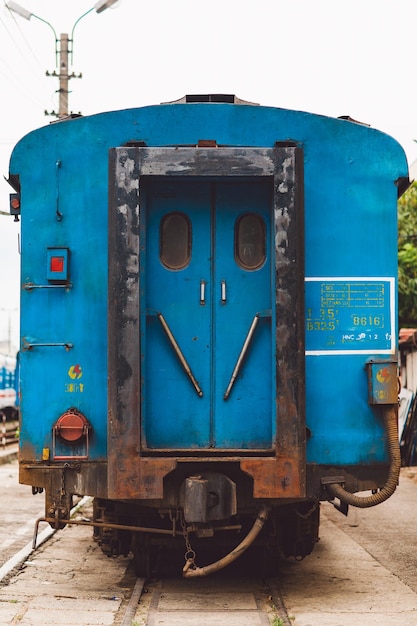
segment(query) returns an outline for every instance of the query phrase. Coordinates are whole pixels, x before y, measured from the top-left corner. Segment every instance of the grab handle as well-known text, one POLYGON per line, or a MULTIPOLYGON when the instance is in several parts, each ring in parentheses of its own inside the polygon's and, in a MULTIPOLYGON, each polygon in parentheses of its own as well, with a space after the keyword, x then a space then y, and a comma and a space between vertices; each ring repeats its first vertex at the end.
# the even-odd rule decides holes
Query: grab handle
POLYGON ((193 386, 199 397, 203 397, 203 392, 200 387, 193 374, 190 367, 177 342, 169 326, 162 313, 157 313, 157 316, 182 366, 186 374, 190 380, 193 386))
POLYGON ((226 294, 226 282, 227 281, 223 280, 221 282, 221 302, 222 304, 226 304, 227 295, 226 294))
POLYGON ((200 283, 200 305, 204 306, 206 303, 205 294, 206 286, 206 282, 205 280, 201 280, 200 283))
POLYGON ((228 385, 223 397, 224 400, 228 400, 232 388, 234 384, 240 370, 247 351, 252 338, 259 320, 260 316, 258 312, 254 317, 244 342, 240 353, 237 360, 235 367, 233 371, 228 385))

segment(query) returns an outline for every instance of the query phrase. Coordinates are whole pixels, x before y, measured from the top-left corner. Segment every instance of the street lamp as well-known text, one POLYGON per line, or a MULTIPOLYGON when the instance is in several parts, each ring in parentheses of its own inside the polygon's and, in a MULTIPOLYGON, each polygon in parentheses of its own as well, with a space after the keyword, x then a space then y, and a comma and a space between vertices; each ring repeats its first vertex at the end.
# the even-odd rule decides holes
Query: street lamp
MULTIPOLYGON (((73 43, 74 31, 79 21, 94 10, 99 14, 117 2, 119 0, 100 0, 92 7, 78 18, 73 25, 70 39, 67 33, 62 33, 58 39, 54 27, 50 23, 39 16, 27 10, 23 7, 15 2, 11 0, 4 5, 11 11, 28 20, 33 17, 43 22, 53 31, 55 42, 55 48, 56 66, 59 54, 59 72, 53 71, 52 73, 46 72, 47 76, 59 77, 59 110, 57 115, 55 112, 49 113, 59 118, 68 117, 68 83, 71 78, 81 78, 82 74, 76 75, 72 72, 71 76, 68 71, 68 55, 71 54, 71 66, 73 59, 73 43), (71 44, 71 49, 68 45, 71 44)), ((49 114, 46 110, 44 114, 49 114)))

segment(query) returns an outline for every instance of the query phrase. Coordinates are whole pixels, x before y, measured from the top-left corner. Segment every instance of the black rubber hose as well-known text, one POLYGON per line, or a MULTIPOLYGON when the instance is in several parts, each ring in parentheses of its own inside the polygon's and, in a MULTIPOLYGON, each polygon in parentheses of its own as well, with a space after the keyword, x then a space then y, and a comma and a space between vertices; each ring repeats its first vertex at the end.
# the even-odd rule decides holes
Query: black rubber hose
POLYGON ((347 491, 339 484, 329 484, 327 488, 333 496, 339 498, 341 502, 360 508, 368 508, 380 504, 389 498, 394 492, 397 486, 401 467, 401 457, 398 436, 398 410, 397 405, 388 405, 383 408, 384 424, 386 429, 390 460, 390 464, 388 476, 386 483, 382 489, 376 493, 365 497, 355 495, 347 491))

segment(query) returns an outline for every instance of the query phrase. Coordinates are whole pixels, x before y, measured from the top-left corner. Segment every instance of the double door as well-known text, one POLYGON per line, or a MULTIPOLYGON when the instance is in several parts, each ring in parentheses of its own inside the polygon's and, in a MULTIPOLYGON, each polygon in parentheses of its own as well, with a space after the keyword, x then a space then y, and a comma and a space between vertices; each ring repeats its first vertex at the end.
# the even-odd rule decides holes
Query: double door
POLYGON ((276 410, 275 349, 273 310, 274 276, 271 266, 272 238, 271 234, 272 184, 267 179, 194 179, 186 180, 149 177, 145 183, 144 238, 141 247, 140 275, 141 349, 142 448, 151 450, 234 449, 267 450, 272 448, 275 435, 276 410))

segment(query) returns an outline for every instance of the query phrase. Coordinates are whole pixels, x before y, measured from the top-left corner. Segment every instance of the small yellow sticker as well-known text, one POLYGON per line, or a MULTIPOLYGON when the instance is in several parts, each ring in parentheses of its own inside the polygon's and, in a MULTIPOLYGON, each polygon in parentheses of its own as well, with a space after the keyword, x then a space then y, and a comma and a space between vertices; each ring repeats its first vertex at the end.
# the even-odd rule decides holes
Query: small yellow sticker
POLYGON ((377 381, 382 384, 385 384, 389 382, 391 378, 391 374, 389 368, 384 367, 381 369, 377 371, 376 377, 377 381))
POLYGON ((68 371, 68 376, 72 379, 79 379, 83 376, 82 371, 81 365, 77 364, 71 366, 68 371))

